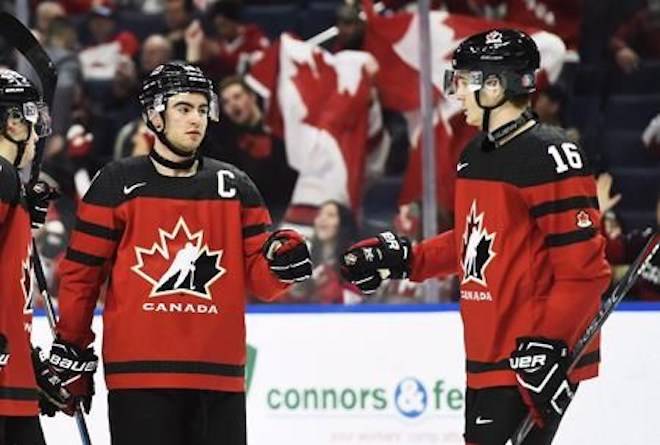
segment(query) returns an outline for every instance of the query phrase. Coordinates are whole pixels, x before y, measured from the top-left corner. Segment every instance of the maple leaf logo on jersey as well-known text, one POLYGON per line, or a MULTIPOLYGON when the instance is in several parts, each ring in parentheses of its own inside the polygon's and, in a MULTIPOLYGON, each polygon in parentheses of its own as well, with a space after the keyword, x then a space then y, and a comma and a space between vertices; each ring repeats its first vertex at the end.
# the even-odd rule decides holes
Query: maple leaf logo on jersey
POLYGON ((471 281, 487 287, 485 275, 486 269, 489 264, 496 254, 492 249, 496 234, 494 233, 488 233, 484 226, 484 221, 485 213, 478 214, 476 200, 473 200, 470 211, 466 219, 466 224, 463 236, 463 252, 461 264, 464 272, 463 279, 461 285, 471 281))
POLYGON ((223 250, 212 251, 207 244, 203 244, 204 234, 202 230, 192 233, 184 219, 180 217, 171 233, 159 228, 159 241, 153 244, 152 248, 135 247, 137 264, 131 268, 136 273, 152 285, 150 297, 157 297, 182 293, 205 299, 211 300, 210 286, 223 275, 227 272, 220 264, 223 250))
POLYGON ((22 293, 23 292, 24 301, 23 314, 31 314, 33 311, 33 301, 32 297, 33 293, 33 280, 32 276, 33 272, 32 261, 32 242, 28 246, 26 257, 21 262, 21 279, 20 281, 22 293))

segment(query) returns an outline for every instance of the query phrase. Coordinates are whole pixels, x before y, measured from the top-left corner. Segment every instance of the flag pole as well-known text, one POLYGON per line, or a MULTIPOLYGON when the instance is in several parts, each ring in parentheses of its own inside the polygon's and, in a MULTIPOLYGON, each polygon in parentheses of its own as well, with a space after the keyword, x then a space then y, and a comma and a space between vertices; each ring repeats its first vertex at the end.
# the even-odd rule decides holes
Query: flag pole
MULTIPOLYGON (((419 35, 420 41, 419 49, 420 69, 420 88, 422 131, 422 149, 423 217, 422 222, 423 238, 427 239, 437 234, 437 205, 435 143, 433 119, 433 96, 431 54, 432 53, 430 31, 430 0, 418 0, 419 35)), ((439 285, 436 279, 426 281, 425 288, 425 301, 430 302, 437 302, 439 285)))

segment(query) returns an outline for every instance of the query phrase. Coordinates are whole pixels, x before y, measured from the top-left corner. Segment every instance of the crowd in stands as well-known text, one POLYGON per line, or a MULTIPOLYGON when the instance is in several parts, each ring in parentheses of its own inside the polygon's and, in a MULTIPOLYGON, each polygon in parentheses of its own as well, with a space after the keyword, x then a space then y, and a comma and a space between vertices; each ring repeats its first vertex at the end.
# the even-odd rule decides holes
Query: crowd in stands
MULTIPOLYGON (((364 66, 373 66, 364 110, 369 113, 365 160, 350 162, 348 176, 357 178, 359 199, 323 195, 316 204, 290 204, 302 192, 296 188, 298 176, 285 133, 273 117, 277 97, 255 81, 257 65, 278 50, 282 31, 304 41, 336 25, 337 33, 320 43, 326 61, 348 50, 364 51, 367 32, 360 0, 345 3, 338 0, 49 0, 32 2, 30 25, 59 70, 58 86, 52 110, 54 134, 45 146, 44 176, 63 192, 38 239, 51 284, 57 280, 57 262, 64 252, 69 231, 75 223, 74 208, 97 170, 113 159, 147 154, 154 138, 143 123, 137 98, 142 78, 161 63, 180 59, 199 65, 216 83, 223 119, 211 127, 204 144, 204 154, 237 165, 253 178, 270 209, 276 224, 305 224, 315 265, 314 280, 297 286, 281 300, 286 303, 355 304, 364 299, 340 278, 337 257, 344 247, 359 238, 390 226, 413 239, 421 238, 420 202, 402 202, 399 197, 414 145, 407 114, 379 105, 378 76, 389 66, 377 66, 371 57, 364 66)), ((571 138, 583 145, 599 178, 599 197, 610 262, 616 266, 629 264, 648 237, 656 233, 660 222, 660 0, 433 0, 432 8, 493 20, 513 22, 554 33, 562 39, 567 49, 560 76, 536 94, 533 107, 541 122, 566 128, 571 138)), ((457 279, 441 282, 436 295, 429 295, 424 286, 394 281, 369 302, 444 302, 457 300, 457 279)), ((660 300, 660 267, 657 261, 633 296, 648 300, 660 300)), ((324 108, 342 105, 330 100, 307 112, 331 128, 349 125, 358 118, 345 114, 341 123, 324 108)), ((381 4, 385 16, 415 12, 417 1, 387 0, 381 4)), ((3 43, 0 64, 15 67, 18 61, 3 43)), ((451 224, 451 217, 441 205, 439 219, 441 228, 451 224)))

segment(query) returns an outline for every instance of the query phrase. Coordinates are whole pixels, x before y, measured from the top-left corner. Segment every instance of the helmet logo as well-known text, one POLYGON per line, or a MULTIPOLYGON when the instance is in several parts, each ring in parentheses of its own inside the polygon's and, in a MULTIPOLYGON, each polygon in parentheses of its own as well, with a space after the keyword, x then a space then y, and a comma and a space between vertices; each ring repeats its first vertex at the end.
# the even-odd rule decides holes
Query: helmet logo
POLYGON ((501 44, 502 42, 502 35, 499 31, 495 30, 493 30, 487 34, 485 38, 486 42, 484 43, 489 44, 501 44))

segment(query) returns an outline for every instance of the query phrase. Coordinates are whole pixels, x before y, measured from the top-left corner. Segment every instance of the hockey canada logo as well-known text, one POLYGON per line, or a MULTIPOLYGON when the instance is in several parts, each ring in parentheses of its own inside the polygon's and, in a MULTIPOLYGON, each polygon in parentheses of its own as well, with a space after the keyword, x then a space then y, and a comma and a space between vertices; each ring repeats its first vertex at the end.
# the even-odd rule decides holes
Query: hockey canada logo
POLYGON ((463 236, 463 252, 461 265, 464 272, 462 283, 474 282, 483 286, 487 287, 485 275, 486 269, 489 264, 496 254, 492 249, 496 234, 494 233, 488 233, 484 226, 484 213, 478 214, 476 200, 473 201, 468 215, 466 219, 466 224, 463 236))
POLYGON ((204 241, 204 234, 202 230, 193 233, 181 216, 171 232, 159 228, 159 239, 151 248, 135 247, 137 263, 132 270, 152 285, 150 297, 157 297, 182 293, 208 300, 212 299, 210 288, 213 283, 227 272, 220 264, 223 253, 222 249, 214 252, 204 241))

